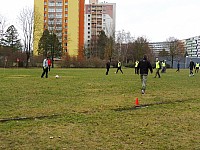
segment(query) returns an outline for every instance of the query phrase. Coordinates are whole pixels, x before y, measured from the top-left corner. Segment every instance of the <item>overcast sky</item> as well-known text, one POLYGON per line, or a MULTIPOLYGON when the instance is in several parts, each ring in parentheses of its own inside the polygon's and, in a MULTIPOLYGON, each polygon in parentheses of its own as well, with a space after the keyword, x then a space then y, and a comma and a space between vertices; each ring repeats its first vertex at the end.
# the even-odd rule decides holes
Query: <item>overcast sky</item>
MULTIPOLYGON (((125 30, 125 32, 130 32, 132 36, 136 38, 140 36, 146 37, 149 41, 154 42, 160 42, 164 41, 170 37, 174 37, 178 39, 184 39, 200 35, 200 0, 105 0, 105 2, 116 3, 117 8, 116 13, 116 29, 117 31, 121 30, 125 30)), ((0 15, 5 16, 8 25, 13 24, 19 30, 20 26, 17 25, 17 17, 22 9, 26 7, 33 7, 34 0, 0 0, 0 15)), ((104 0, 100 0, 98 2, 103 2, 104 0)), ((87 4, 90 0, 86 0, 87 4)))

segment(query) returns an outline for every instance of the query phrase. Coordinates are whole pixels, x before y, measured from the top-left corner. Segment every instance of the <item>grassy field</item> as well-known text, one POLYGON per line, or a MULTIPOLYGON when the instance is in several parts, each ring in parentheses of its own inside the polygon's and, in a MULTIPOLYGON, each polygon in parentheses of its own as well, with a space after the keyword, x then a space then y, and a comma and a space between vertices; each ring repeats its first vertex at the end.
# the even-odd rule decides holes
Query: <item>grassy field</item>
POLYGON ((189 77, 189 70, 182 70, 178 74, 172 69, 168 69, 166 74, 161 74, 161 78, 153 78, 155 72, 148 76, 146 95, 141 95, 141 82, 139 76, 134 74, 134 70, 123 68, 124 74, 119 73, 115 74, 116 69, 111 68, 108 76, 105 75, 105 69, 52 69, 48 79, 44 78, 40 78, 42 71, 41 69, 6 69, 0 68, 0 149, 24 150, 41 149, 91 150, 176 150, 200 150, 200 73, 193 77, 189 77), (138 97, 141 107, 135 109, 135 101, 138 97), (61 77, 58 79, 54 78, 57 73, 61 77))

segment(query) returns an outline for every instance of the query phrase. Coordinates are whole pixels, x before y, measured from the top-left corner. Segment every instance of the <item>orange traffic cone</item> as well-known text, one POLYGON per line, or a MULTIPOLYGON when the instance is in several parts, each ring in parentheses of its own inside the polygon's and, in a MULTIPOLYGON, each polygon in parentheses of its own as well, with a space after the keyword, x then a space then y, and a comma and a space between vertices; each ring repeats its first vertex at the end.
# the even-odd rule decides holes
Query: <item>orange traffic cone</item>
POLYGON ((138 107, 139 107, 139 101, 137 97, 135 101, 135 106, 138 107))

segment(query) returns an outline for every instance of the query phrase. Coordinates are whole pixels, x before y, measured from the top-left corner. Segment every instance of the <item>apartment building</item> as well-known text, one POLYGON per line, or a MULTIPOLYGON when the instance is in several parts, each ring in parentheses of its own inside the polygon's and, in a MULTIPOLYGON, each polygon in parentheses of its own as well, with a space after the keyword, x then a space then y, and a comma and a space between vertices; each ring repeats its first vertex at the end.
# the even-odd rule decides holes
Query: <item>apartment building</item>
POLYGON ((35 26, 34 35, 34 52, 33 50, 34 55, 37 55, 38 43, 41 37, 44 30, 47 29, 51 32, 54 32, 57 36, 62 44, 63 50, 63 52, 67 53, 69 56, 82 57, 83 57, 84 37, 84 10, 85 0, 34 0, 34 28, 35 26))
POLYGON ((84 31, 85 33, 84 37, 85 41, 85 45, 86 47, 90 47, 91 38, 92 39, 96 39, 97 37, 100 33, 103 30, 107 36, 113 36, 115 31, 116 21, 116 4, 114 3, 109 3, 105 2, 99 3, 98 0, 91 0, 88 2, 90 3, 85 5, 85 27, 84 31))
POLYGON ((200 57, 200 36, 196 36, 196 37, 189 38, 184 40, 185 42, 185 48, 187 52, 188 57, 200 57))
POLYGON ((167 42, 151 42, 153 43, 149 43, 149 46, 152 50, 155 56, 158 57, 160 52, 164 50, 169 53, 170 49, 169 47, 169 43, 167 42))
MULTIPOLYGON (((196 58, 200 58, 200 36, 194 36, 196 37, 192 37, 187 39, 179 40, 180 43, 182 43, 185 50, 186 53, 187 51, 187 56, 189 57, 196 58)), ((169 42, 151 42, 153 43, 149 43, 149 47, 154 51, 152 52, 156 55, 154 56, 158 56, 160 51, 162 51, 164 48, 166 52, 169 52, 170 51, 170 47, 168 46, 170 46, 169 42)))

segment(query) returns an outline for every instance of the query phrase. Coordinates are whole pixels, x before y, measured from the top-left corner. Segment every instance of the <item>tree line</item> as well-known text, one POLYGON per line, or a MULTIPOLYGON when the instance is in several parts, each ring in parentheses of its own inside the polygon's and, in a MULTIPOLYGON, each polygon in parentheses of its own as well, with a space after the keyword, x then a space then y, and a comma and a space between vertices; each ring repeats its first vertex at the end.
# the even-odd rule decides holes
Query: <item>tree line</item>
MULTIPOLYGON (((77 61, 88 61, 96 63, 103 63, 108 60, 115 63, 118 59, 125 64, 134 64, 135 60, 140 60, 144 54, 148 55, 149 60, 153 62, 155 59, 155 57, 170 57, 173 67, 173 60, 176 58, 182 57, 186 55, 183 43, 179 40, 175 38, 171 38, 167 39, 167 47, 170 49, 164 49, 160 51, 158 56, 155 56, 152 48, 150 47, 148 39, 144 37, 139 37, 135 38, 131 36, 130 32, 125 32, 124 30, 116 32, 111 36, 107 36, 103 30, 102 30, 98 36, 93 36, 89 42, 85 44, 83 51, 84 55, 84 60, 78 60, 75 58, 71 58, 63 51, 62 44, 55 33, 46 29, 43 33, 39 40, 38 49, 39 58, 43 58, 44 56, 48 56, 52 59, 52 63, 54 62, 54 58, 60 58, 63 60, 62 65, 65 66, 65 64, 73 63, 78 66, 81 64, 77 61)), ((28 67, 31 60, 35 60, 32 54, 33 42, 34 21, 36 25, 38 20, 34 20, 34 13, 31 9, 24 9, 20 14, 18 18, 23 32, 23 38, 20 40, 18 32, 14 25, 9 26, 5 32, 3 32, 3 28, 5 21, 0 17, 1 28, 0 45, 0 58, 1 64, 5 64, 4 62, 9 59, 13 62, 19 61, 24 61, 26 65, 24 66, 28 67), (16 57, 10 57, 14 55, 16 57)), ((37 62, 37 57, 35 59, 37 62)), ((41 62, 41 59, 38 60, 41 62)))

